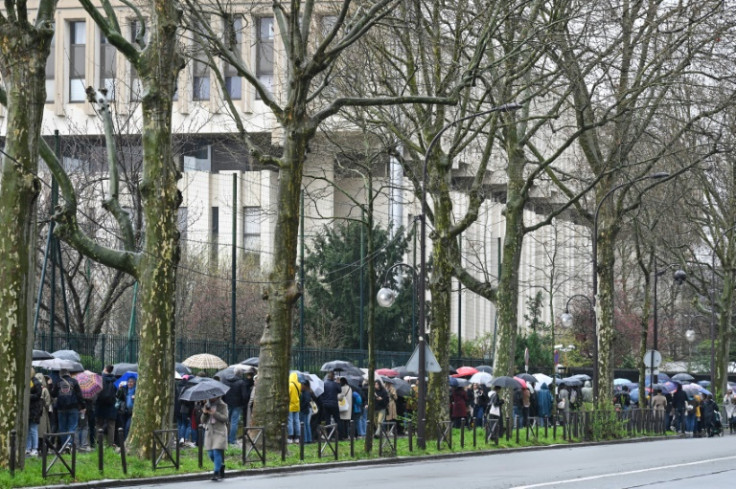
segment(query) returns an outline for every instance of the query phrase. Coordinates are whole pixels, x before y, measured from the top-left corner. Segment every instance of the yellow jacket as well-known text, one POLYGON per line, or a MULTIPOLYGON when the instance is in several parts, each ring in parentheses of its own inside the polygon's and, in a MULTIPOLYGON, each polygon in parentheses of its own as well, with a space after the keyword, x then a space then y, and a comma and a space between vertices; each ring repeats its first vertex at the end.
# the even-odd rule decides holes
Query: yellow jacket
POLYGON ((296 372, 292 372, 289 377, 289 412, 300 412, 300 405, 301 385, 299 382, 296 372))

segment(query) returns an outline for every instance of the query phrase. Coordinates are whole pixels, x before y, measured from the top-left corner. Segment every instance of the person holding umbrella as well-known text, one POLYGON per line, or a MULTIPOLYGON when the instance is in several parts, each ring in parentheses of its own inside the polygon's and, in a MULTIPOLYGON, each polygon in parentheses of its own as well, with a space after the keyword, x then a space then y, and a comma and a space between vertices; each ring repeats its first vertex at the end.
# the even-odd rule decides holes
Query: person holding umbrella
POLYGON ((223 401, 221 397, 215 397, 206 401, 202 410, 201 423, 204 427, 204 448, 207 452, 209 457, 214 463, 214 472, 212 480, 216 482, 224 478, 225 473, 224 456, 224 452, 227 447, 228 441, 228 435, 227 424, 229 417, 227 404, 223 401))
POLYGON ((125 384, 121 383, 118 389, 116 397, 117 398, 116 405, 120 419, 120 424, 123 428, 124 432, 123 439, 127 439, 129 431, 135 399, 136 383, 136 377, 130 376, 125 384))

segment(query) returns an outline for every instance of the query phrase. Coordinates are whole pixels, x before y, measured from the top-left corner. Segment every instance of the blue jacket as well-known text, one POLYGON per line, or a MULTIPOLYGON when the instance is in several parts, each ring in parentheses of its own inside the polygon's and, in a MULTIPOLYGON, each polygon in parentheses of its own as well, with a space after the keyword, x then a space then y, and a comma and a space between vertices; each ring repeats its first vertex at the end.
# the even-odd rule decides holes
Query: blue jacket
POLYGON ((537 401, 537 415, 540 417, 546 417, 551 415, 552 405, 552 396, 550 392, 546 383, 542 383, 540 390, 536 393, 537 401))

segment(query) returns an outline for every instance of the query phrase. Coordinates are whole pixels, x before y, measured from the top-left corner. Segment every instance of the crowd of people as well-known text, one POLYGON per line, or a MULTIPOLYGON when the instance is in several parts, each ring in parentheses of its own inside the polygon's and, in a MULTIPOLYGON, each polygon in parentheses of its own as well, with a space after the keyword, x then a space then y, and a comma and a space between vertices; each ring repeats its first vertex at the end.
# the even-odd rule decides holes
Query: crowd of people
MULTIPOLYGON (((90 451, 96 442, 96 430, 102 430, 104 442, 115 449, 127 438, 135 406, 136 376, 121 379, 113 374, 113 365, 107 365, 102 373, 102 388, 93 399, 84 398, 76 379, 65 369, 46 375, 33 371, 30 392, 29 425, 26 450, 27 456, 37 456, 45 433, 73 433, 79 451, 90 451)), ((339 438, 378 436, 383 422, 397 421, 397 431, 402 434, 416 406, 416 386, 400 396, 390 379, 376 377, 374 388, 375 417, 372 421, 373 433, 368 433, 368 388, 366 380, 358 381, 328 372, 317 393, 308 378, 295 371, 289 375, 289 412, 287 420, 288 443, 313 443, 317 438, 319 424, 336 424, 339 438)), ((214 377, 230 389, 221 397, 195 402, 181 399, 186 390, 204 380, 205 371, 193 376, 185 375, 175 384, 174 409, 180 443, 185 447, 196 447, 200 425, 205 433, 204 446, 215 463, 216 474, 224 474, 222 455, 226 446, 238 444, 240 429, 251 425, 253 407, 257 401, 254 388, 257 380, 257 368, 248 368, 234 371, 223 378, 214 377)), ((587 380, 582 386, 559 383, 555 394, 547 383, 526 383, 519 389, 513 389, 512 406, 505 411, 516 427, 528 426, 533 418, 544 425, 556 411, 559 424, 567 423, 571 414, 593 400, 591 383, 587 380)), ((712 394, 690 394, 678 384, 679 388, 671 393, 657 388, 649 401, 651 408, 661 417, 664 428, 689 436, 714 436, 722 429, 720 410, 712 394)), ((483 384, 474 383, 463 387, 451 388, 449 394, 449 413, 454 426, 482 427, 491 419, 503 431, 502 407, 504 402, 500 387, 490 388, 483 384)), ((627 386, 623 386, 613 395, 614 408, 625 416, 636 404, 632 399, 627 386)), ((727 422, 731 432, 736 431, 736 397, 730 387, 723 400, 727 422)), ((58 449, 70 450, 70 435, 58 438, 58 449)))

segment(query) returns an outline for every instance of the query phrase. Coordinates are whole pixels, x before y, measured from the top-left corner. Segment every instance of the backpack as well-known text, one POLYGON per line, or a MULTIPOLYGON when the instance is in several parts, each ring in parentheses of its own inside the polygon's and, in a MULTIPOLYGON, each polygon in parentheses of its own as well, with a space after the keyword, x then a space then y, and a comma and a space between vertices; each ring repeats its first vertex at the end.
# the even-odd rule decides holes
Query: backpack
POLYGON ((78 402, 71 382, 63 378, 61 378, 59 382, 59 388, 56 403, 57 410, 66 410, 78 407, 78 402))
POLYGON ((113 380, 103 380, 103 387, 101 391, 98 396, 98 402, 102 405, 109 406, 115 404, 116 400, 116 389, 113 380))
POLYGON ((358 414, 362 412, 362 399, 360 394, 354 390, 353 391, 353 412, 358 414))

